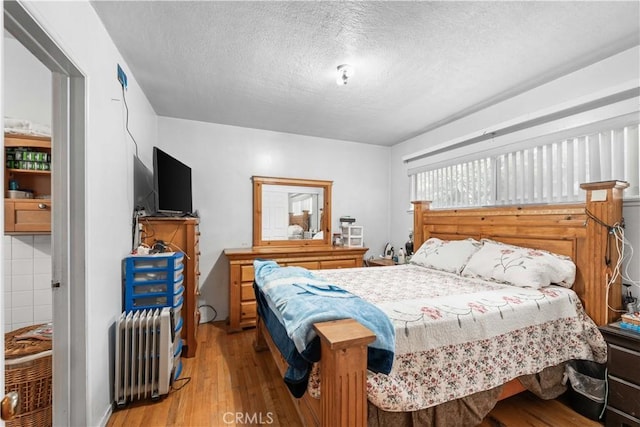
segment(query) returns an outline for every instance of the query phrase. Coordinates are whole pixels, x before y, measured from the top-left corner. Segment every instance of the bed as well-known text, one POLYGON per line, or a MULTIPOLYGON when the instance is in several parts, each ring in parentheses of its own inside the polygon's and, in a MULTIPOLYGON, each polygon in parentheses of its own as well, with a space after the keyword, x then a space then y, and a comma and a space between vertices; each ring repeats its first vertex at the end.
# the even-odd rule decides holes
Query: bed
MULTIPOLYGON (((548 377, 557 377, 564 361, 575 358, 605 361, 606 348, 596 326, 612 321, 616 313, 606 307, 607 293, 609 305, 618 308, 620 303, 620 287, 615 285, 609 289, 605 286, 616 260, 608 244, 609 232, 603 225, 621 221, 621 194, 627 183, 613 182, 582 184, 586 192, 586 202, 582 204, 447 210, 430 210, 428 202, 416 202, 414 210, 414 247, 419 248, 427 240, 437 238, 447 241, 463 241, 468 238, 548 251, 569 257, 575 264, 575 281, 571 290, 561 287, 534 289, 507 287, 505 295, 503 286, 493 285, 494 298, 477 299, 473 292, 447 295, 448 289, 459 289, 454 274, 446 272, 438 302, 431 305, 422 300, 434 295, 416 295, 414 308, 394 307, 394 302, 379 296, 382 308, 396 327, 397 347, 409 347, 419 340, 428 345, 422 351, 438 362, 432 367, 414 357, 415 352, 397 348, 393 371, 389 375, 367 371, 367 354, 379 339, 358 317, 315 323, 313 327, 319 338, 321 357, 311 372, 307 392, 295 402, 305 425, 350 425, 449 424, 450 418, 467 425, 479 422, 498 400, 525 389, 540 388, 548 377), (513 310, 526 305, 537 314, 541 305, 551 305, 561 301, 568 302, 554 319, 535 320, 532 325, 523 323, 515 328, 521 336, 513 339, 501 331, 490 332, 498 341, 475 339, 484 327, 479 320, 486 314, 495 316, 488 324, 516 323, 527 317, 513 310), (415 333, 445 314, 458 320, 418 340, 415 333), (433 334, 454 337, 455 342, 439 348, 429 348, 428 343, 435 339, 433 334), (527 365, 519 370, 508 369, 492 374, 481 370, 491 365, 501 370, 502 364, 527 365), (409 378, 409 387, 400 384, 399 377, 409 378), (537 349, 537 354, 523 354, 530 348, 537 349), (425 393, 416 383, 432 388, 425 393), (567 333, 574 330, 582 331, 577 337, 567 333), (571 321, 567 310, 578 314, 571 321), (489 357, 478 365, 470 362, 489 357), (471 418, 460 418, 461 407, 465 414, 471 418), (520 342, 514 348, 508 340, 520 342), (396 369, 399 363, 409 369, 396 369), (419 327, 410 329, 411 322, 419 327)), ((404 277, 401 288, 420 281, 416 266, 400 266, 317 272, 325 279, 347 287, 349 292, 367 294, 375 300, 376 290, 362 289, 362 280, 371 282, 371 275, 391 281, 404 277)), ((259 316, 256 339, 256 350, 270 348, 283 375, 287 372, 288 363, 279 351, 266 325, 270 321, 259 316)))

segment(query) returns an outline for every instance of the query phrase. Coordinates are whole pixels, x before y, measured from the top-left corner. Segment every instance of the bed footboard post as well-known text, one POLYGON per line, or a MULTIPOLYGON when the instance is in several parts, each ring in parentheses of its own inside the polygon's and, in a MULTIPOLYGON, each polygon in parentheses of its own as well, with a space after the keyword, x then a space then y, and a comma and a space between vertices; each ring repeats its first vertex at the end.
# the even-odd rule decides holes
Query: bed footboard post
POLYGON ((352 318, 342 320, 318 323, 313 325, 321 340, 321 420, 320 425, 324 427, 364 427, 367 423, 367 345, 375 340, 375 334, 352 318))
POLYGON ((263 323, 260 316, 257 316, 256 323, 256 327, 255 336, 253 344, 254 349, 257 353, 268 349, 268 346, 264 336, 264 328, 263 323))

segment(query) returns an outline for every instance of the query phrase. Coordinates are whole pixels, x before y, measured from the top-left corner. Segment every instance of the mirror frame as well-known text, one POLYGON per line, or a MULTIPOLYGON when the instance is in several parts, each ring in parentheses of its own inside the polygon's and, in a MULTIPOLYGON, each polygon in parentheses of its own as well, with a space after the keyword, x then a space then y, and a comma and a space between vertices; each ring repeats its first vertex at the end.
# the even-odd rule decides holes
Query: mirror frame
POLYGON ((331 246, 331 207, 332 181, 303 179, 253 176, 253 247, 275 247, 308 246, 331 246), (323 232, 323 239, 270 240, 262 240, 262 193, 263 185, 276 185, 323 188, 323 222, 320 228, 323 232))

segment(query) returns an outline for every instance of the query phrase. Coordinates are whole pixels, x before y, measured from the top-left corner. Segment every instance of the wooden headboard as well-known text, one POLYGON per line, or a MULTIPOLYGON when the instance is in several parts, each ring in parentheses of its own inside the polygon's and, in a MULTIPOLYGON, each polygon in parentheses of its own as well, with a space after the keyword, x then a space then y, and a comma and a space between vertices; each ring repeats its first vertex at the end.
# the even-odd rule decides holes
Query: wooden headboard
POLYGON ((309 224, 310 220, 309 215, 309 210, 304 210, 302 214, 298 215, 294 215, 293 213, 289 213, 289 225, 298 225, 302 227, 303 231, 309 231, 309 224))
MULTIPOLYGON (((613 238, 606 228, 588 216, 587 211, 602 222, 611 225, 622 221, 622 191, 629 185, 625 182, 609 181, 580 185, 586 192, 586 202, 582 204, 568 204, 431 210, 429 202, 414 202, 414 248, 418 249, 424 241, 431 237, 437 237, 447 241, 471 237, 476 239, 487 238, 515 245, 545 250, 571 257, 576 264, 577 272, 573 290, 578 294, 588 315, 600 326, 609 323, 618 317, 618 313, 606 307, 606 285, 617 259, 613 238)), ((609 305, 615 309, 622 307, 621 284, 619 278, 611 287, 609 293, 609 305)))

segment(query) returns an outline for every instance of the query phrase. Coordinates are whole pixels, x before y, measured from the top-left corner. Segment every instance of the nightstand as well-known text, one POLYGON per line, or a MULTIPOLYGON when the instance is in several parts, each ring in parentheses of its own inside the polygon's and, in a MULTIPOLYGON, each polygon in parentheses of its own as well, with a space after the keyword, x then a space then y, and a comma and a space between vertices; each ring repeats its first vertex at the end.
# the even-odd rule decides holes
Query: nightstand
POLYGON ((372 259, 365 260, 365 265, 369 267, 389 266, 393 266, 397 264, 391 259, 383 258, 370 258, 372 259))
POLYGON ((621 329, 617 322, 599 328, 608 345, 608 358, 607 362, 608 376, 608 395, 606 413, 606 427, 640 427, 640 334, 621 329))

